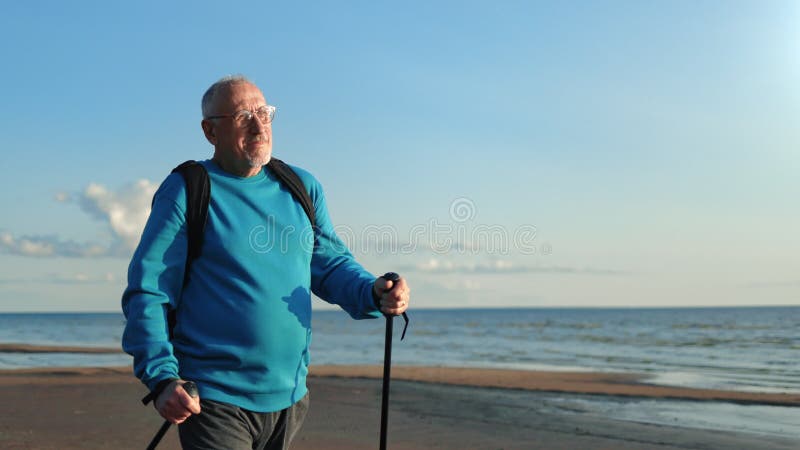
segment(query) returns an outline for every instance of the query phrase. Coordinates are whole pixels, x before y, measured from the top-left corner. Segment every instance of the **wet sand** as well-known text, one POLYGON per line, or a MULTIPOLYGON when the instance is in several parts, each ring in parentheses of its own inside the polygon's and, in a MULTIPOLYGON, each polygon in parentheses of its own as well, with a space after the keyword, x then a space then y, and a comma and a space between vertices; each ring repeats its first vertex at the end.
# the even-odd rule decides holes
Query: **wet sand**
MULTIPOLYGON (((649 386, 633 375, 410 367, 394 367, 393 372, 389 435, 390 448, 395 449, 776 449, 798 449, 798 441, 783 437, 685 428, 625 421, 552 406, 556 400, 603 396, 616 399, 673 398, 688 402, 719 400, 757 404, 800 405, 798 396, 775 394, 754 394, 649 386)), ((162 422, 151 406, 143 406, 139 400, 147 391, 131 374, 130 368, 57 368, 0 371, 0 449, 143 449, 162 422)), ((309 380, 312 409, 295 443, 293 449, 376 449, 380 425, 381 368, 377 366, 316 366, 309 380)), ((179 449, 174 427, 163 440, 160 449, 179 449)))
POLYGON ((120 348, 106 347, 67 346, 49 345, 35 345, 12 343, 14 344, 4 344, 0 343, 0 352, 5 353, 66 353, 89 354, 121 354, 120 348))

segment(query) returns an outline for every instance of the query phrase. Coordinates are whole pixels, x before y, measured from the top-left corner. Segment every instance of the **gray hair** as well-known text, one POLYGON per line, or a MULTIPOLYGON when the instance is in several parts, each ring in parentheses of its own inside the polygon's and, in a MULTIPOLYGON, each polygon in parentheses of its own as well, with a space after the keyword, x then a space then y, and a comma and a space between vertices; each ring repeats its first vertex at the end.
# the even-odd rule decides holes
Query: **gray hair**
POLYGON ((237 74, 235 75, 229 75, 222 78, 210 86, 202 97, 201 106, 202 115, 204 119, 214 114, 212 110, 216 96, 221 89, 236 84, 244 83, 255 84, 243 75, 237 74))

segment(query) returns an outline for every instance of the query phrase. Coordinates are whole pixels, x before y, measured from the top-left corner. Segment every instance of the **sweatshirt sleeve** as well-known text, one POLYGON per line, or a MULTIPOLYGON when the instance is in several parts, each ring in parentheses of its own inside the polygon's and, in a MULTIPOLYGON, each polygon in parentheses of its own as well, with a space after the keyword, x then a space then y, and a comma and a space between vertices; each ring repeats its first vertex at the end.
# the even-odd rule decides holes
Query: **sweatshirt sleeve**
POLYGON ((357 262, 343 241, 337 236, 329 216, 323 190, 318 181, 306 171, 293 167, 304 182, 314 203, 316 220, 315 243, 311 263, 311 291, 325 301, 339 306, 355 319, 365 319, 381 317, 381 313, 373 302, 372 289, 375 277, 357 262))
POLYGON ((123 350, 134 357, 134 374, 153 392, 160 381, 170 378, 179 378, 179 368, 168 336, 167 307, 175 308, 181 293, 187 252, 187 234, 185 220, 185 185, 180 174, 171 174, 162 184, 154 196, 151 212, 139 243, 130 263, 128 271, 128 284, 122 296, 122 307, 126 320, 122 341, 123 350))

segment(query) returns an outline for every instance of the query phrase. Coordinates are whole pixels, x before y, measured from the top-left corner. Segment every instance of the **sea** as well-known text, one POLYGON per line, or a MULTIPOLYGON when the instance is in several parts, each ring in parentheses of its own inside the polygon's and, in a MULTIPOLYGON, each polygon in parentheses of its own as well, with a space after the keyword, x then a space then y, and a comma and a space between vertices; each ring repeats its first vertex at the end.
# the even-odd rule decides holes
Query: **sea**
MULTIPOLYGON (((395 365, 441 366, 560 371, 621 372, 644 374, 648 383, 674 386, 771 393, 800 394, 800 307, 723 308, 503 309, 421 309, 409 311, 410 322, 405 340, 400 340, 404 321, 395 317, 392 360, 395 365)), ((800 441, 800 408, 762 405, 742 405, 720 402, 692 402, 661 399, 625 399, 612 397, 564 396, 550 402, 553 408, 647 423, 770 435, 800 441)), ((0 313, 0 344, 22 344, 119 348, 125 320, 121 313, 0 313)), ((311 347, 312 364, 382 364, 386 323, 384 319, 354 320, 340 310, 314 310, 312 320, 313 337, 311 347)), ((131 365, 132 358, 125 354, 17 353, 0 351, 0 369, 131 365)))
MULTIPOLYGON (((758 392, 800 394, 800 307, 768 307, 732 308, 597 309, 422 309, 409 311, 410 322, 406 338, 400 342, 403 320, 399 317, 394 319, 393 363, 401 365, 501 368, 529 370, 627 372, 646 374, 653 384, 758 392)), ((125 320, 121 313, 2 313, 0 317, 0 344, 21 343, 25 344, 102 347, 120 347, 125 320)), ((385 320, 352 320, 346 313, 336 310, 314 310, 312 321, 313 337, 311 347, 312 364, 382 364, 385 327, 385 320)), ((115 366, 132 364, 131 358, 124 354, 0 353, 0 369, 64 366, 115 366)))

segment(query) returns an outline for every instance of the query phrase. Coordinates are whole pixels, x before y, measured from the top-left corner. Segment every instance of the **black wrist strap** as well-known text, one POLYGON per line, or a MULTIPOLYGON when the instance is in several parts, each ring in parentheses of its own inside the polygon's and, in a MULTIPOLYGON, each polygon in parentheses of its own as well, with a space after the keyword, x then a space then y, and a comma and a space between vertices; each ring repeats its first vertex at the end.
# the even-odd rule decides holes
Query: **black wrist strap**
POLYGON ((169 384, 178 379, 179 378, 168 378, 159 382, 156 386, 154 390, 149 393, 141 400, 144 405, 147 405, 150 401, 154 401, 169 384))
POLYGON ((378 309, 380 309, 380 296, 377 295, 375 291, 374 286, 371 290, 372 293, 373 303, 376 307, 378 309))

